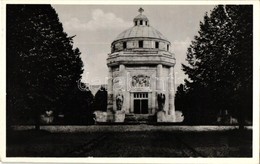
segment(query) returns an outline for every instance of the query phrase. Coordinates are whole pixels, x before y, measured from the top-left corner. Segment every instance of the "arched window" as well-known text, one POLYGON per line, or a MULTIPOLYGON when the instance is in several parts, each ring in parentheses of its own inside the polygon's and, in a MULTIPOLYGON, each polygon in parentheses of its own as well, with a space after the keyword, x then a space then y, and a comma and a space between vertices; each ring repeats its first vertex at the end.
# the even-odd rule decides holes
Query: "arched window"
POLYGON ((148 23, 149 22, 145 21, 145 24, 148 25, 148 23))
POLYGON ((141 19, 140 21, 140 25, 143 25, 143 21, 141 19))
POLYGON ((169 44, 167 44, 167 51, 169 51, 169 44))
POLYGON ((137 26, 137 21, 135 21, 135 26, 137 26))

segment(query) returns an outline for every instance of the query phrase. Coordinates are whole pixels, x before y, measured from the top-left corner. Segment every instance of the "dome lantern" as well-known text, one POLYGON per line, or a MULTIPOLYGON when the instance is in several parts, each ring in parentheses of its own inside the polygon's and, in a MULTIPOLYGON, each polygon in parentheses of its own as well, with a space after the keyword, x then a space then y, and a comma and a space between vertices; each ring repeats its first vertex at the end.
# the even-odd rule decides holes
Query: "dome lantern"
POLYGON ((139 25, 143 26, 141 25, 145 26, 149 26, 149 20, 146 16, 142 14, 144 11, 144 9, 140 8, 138 11, 141 13, 133 19, 133 21, 135 26, 141 26, 139 25))

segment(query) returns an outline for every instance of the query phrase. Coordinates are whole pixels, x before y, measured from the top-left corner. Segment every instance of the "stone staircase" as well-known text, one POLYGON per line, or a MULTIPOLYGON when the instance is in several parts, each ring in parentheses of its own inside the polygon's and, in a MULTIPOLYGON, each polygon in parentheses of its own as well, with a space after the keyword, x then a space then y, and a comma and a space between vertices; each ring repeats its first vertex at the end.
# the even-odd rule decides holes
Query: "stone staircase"
POLYGON ((136 114, 130 113, 125 115, 125 118, 124 122, 127 123, 142 124, 150 123, 154 121, 154 115, 144 114, 136 114))

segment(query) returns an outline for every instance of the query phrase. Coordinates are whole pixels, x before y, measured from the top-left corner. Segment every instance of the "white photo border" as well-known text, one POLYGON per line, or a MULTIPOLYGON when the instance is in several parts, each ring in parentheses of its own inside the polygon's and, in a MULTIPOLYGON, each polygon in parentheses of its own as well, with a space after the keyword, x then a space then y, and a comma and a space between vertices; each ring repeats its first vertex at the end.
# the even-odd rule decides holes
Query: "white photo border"
POLYGON ((136 1, 138 0, 130 1, 111 1, 97 0, 95 1, 79 0, 9 0, 1 0, 1 43, 0 48, 1 54, 0 58, 1 66, 0 72, 2 76, 0 85, 1 93, 0 99, 1 103, 0 128, 1 128, 0 135, 0 161, 5 162, 31 162, 36 163, 34 162, 69 163, 202 163, 259 163, 259 103, 260 99, 259 95, 260 91, 259 85, 260 69, 259 59, 260 35, 260 29, 259 20, 260 16, 259 11, 259 1, 255 0, 243 1, 175 1, 171 0, 155 1, 136 1), (182 158, 50 158, 46 157, 42 158, 35 157, 31 158, 6 157, 6 22, 6 4, 51 4, 72 5, 76 4, 93 5, 159 5, 209 5, 228 4, 253 5, 253 33, 254 37, 253 44, 253 147, 252 158, 182 158))

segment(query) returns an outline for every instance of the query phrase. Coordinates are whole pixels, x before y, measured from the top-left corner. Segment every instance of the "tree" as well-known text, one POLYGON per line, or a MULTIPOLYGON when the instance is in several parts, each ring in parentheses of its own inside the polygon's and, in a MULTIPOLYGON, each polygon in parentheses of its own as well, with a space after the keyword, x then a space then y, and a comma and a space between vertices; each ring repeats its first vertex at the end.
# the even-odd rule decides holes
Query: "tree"
POLYGON ((106 90, 102 85, 95 95, 94 102, 94 110, 99 111, 107 111, 107 92, 106 90))
POLYGON ((34 118, 37 128, 39 128, 39 115, 48 110, 52 110, 57 114, 60 109, 65 106, 64 97, 69 94, 71 89, 77 85, 76 81, 80 79, 83 72, 83 63, 80 57, 80 52, 78 48, 73 49, 73 37, 69 37, 63 30, 62 24, 59 21, 56 11, 49 5, 7 5, 7 119, 14 116, 17 111, 23 111, 24 114, 34 118))
POLYGON ((234 39, 229 41, 232 48, 229 53, 233 54, 231 59, 233 67, 232 68, 233 74, 235 75, 233 80, 235 81, 233 84, 234 91, 234 95, 232 98, 233 107, 237 110, 233 110, 237 115, 240 124, 240 128, 243 128, 245 118, 252 120, 252 98, 253 92, 252 94, 253 64, 253 5, 243 5, 239 6, 227 6, 225 11, 234 32, 233 31, 234 39))
POLYGON ((76 86, 71 90, 71 94, 66 97, 67 98, 66 101, 70 103, 64 108, 64 114, 66 123, 73 124, 92 124, 94 123, 93 114, 93 105, 94 97, 92 93, 89 89, 84 83, 79 83, 80 86, 76 86), (78 88, 80 87, 81 89, 78 88))
POLYGON ((184 94, 193 95, 192 99, 188 99, 189 103, 194 104, 192 108, 196 110, 208 111, 210 110, 213 115, 217 113, 221 110, 227 110, 231 113, 239 118, 239 123, 243 124, 244 120, 243 116, 248 115, 251 119, 252 111, 252 6, 248 5, 219 5, 214 8, 210 15, 206 14, 204 17, 204 23, 200 22, 199 36, 195 36, 187 52, 187 57, 188 65, 182 65, 184 72, 188 75, 189 79, 186 79, 185 84, 188 91, 184 94))

